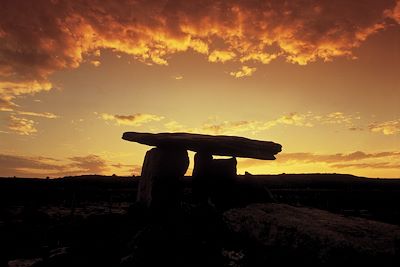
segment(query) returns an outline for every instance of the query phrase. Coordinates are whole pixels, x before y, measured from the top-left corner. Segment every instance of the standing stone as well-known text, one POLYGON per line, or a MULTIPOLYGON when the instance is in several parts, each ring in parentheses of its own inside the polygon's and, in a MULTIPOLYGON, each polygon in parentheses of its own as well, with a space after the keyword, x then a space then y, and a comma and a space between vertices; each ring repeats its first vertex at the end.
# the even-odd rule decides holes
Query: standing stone
POLYGON ((231 205, 235 188, 237 157, 241 157, 268 160, 275 160, 275 155, 283 150, 281 145, 270 141, 261 141, 235 136, 210 135, 187 133, 161 133, 157 134, 149 133, 125 132, 122 137, 125 140, 156 147, 147 152, 142 169, 142 177, 138 191, 138 201, 149 207, 164 209, 171 208, 179 204, 182 190, 179 180, 187 170, 189 162, 187 150, 196 152, 193 175, 193 198, 201 203, 207 202, 223 208, 231 205), (229 159, 213 159, 213 155, 233 157, 229 159))
POLYGON ((237 164, 236 158, 234 157, 227 159, 213 159, 212 155, 204 152, 199 152, 195 154, 193 176, 193 194, 196 200, 203 203, 210 200, 214 204, 222 208, 228 207, 231 200, 233 187, 236 178, 237 164))
POLYGON ((158 148, 153 148, 147 152, 144 161, 142 170, 140 183, 138 188, 137 201, 145 204, 146 206, 156 210, 161 210, 165 208, 175 208, 179 206, 181 199, 182 190, 180 181, 183 177, 189 165, 189 160, 187 150, 178 150, 158 148))
POLYGON ((213 185, 212 184, 213 177, 212 176, 212 166, 213 158, 211 154, 202 152, 197 152, 194 157, 194 167, 192 175, 192 188, 193 196, 196 201, 203 202, 207 202, 208 198, 209 198, 211 189, 213 185))

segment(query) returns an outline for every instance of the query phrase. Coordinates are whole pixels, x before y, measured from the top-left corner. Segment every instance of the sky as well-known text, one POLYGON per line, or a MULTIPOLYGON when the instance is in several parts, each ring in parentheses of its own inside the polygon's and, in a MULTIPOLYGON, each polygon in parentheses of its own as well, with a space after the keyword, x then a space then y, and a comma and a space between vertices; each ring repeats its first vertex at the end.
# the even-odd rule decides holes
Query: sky
POLYGON ((95 174, 139 175, 145 153, 150 147, 122 140, 122 133, 127 131, 150 132, 187 132, 220 135, 234 135, 280 143, 283 148, 275 161, 238 159, 238 173, 267 174, 294 173, 345 173, 368 177, 400 178, 400 0, 323 1, 319 0, 284 1, 280 0, 155 0, 151 1, 135 0, 108 1, 102 0, 1 0, 0 5, 0 177, 60 177, 68 175, 95 174))

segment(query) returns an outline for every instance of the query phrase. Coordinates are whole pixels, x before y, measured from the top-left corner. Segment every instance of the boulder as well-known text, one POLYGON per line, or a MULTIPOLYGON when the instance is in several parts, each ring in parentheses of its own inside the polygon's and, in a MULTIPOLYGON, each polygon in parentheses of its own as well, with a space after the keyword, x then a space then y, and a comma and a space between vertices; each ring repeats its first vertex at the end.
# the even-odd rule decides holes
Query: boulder
POLYGON ((284 266, 291 264, 310 266, 359 266, 363 265, 374 266, 399 266, 400 226, 354 217, 346 217, 321 210, 303 207, 294 207, 289 205, 269 203, 270 204, 253 204, 246 207, 229 210, 223 214, 223 220, 230 234, 236 238, 236 247, 229 248, 235 251, 244 251, 243 261, 247 261, 245 266, 284 266))
POLYGON ((181 192, 180 180, 184 175, 189 165, 189 158, 186 150, 171 150, 159 148, 153 148, 147 152, 144 161, 138 189, 137 200, 149 207, 156 209, 162 209, 166 207, 173 208, 180 204, 181 192))
POLYGON ((122 138, 125 140, 162 148, 189 150, 196 152, 202 152, 214 155, 239 157, 272 160, 276 158, 273 156, 281 151, 281 145, 270 141, 262 141, 254 140, 242 137, 232 136, 219 136, 185 133, 161 133, 157 134, 132 132, 125 132, 122 138))

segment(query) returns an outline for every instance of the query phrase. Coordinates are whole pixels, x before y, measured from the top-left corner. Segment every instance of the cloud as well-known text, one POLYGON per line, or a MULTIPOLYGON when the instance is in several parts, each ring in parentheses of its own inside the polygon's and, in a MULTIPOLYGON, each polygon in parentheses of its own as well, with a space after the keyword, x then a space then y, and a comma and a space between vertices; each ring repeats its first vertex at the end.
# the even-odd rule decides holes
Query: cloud
POLYGON ((202 125, 201 130, 215 134, 224 134, 228 133, 232 134, 242 132, 250 132, 255 133, 266 130, 279 125, 285 125, 303 127, 311 127, 313 126, 310 113, 303 114, 295 113, 290 113, 277 118, 277 119, 266 121, 253 120, 231 121, 225 121, 221 123, 207 122, 202 125))
POLYGON ((398 120, 394 120, 383 122, 378 123, 378 122, 371 123, 369 126, 370 131, 375 132, 380 132, 384 134, 385 135, 393 135, 399 133, 400 133, 400 119, 396 119, 398 120))
POLYGON ((364 128, 355 126, 352 126, 348 128, 348 130, 353 131, 364 131, 364 128))
POLYGON ((240 121, 228 121, 216 122, 210 119, 197 127, 190 127, 173 120, 167 122, 163 125, 167 132, 187 132, 191 133, 214 134, 238 134, 244 132, 251 132, 255 133, 265 129, 262 122, 258 121, 248 121, 244 120, 240 121))
MULTIPOLYGON (((319 164, 323 163, 333 168, 365 168, 394 169, 400 165, 399 157, 400 155, 400 151, 389 151, 373 153, 368 153, 360 151, 349 153, 325 154, 306 153, 308 152, 298 153, 282 153, 277 155, 276 164, 319 164)), ((265 161, 250 159, 241 160, 239 164, 241 168, 246 168, 261 165, 266 165, 265 161)))
POLYGON ((385 11, 386 16, 393 19, 399 23, 400 23, 400 1, 398 0, 397 1, 396 5, 394 9, 389 9, 385 11))
POLYGON ((164 123, 164 125, 165 129, 169 132, 196 132, 196 130, 185 126, 174 120, 164 123))
POLYGON ((12 155, 0 154, 0 176, 10 176, 21 175, 26 174, 24 170, 30 169, 37 170, 46 170, 52 172, 57 171, 61 171, 62 167, 59 166, 53 163, 55 162, 48 163, 49 159, 44 159, 40 157, 34 157, 22 156, 12 155))
POLYGON ((250 120, 228 121, 226 120, 221 122, 216 119, 209 119, 201 125, 196 127, 190 127, 182 124, 176 121, 169 121, 163 124, 167 131, 180 132, 192 132, 210 134, 239 134, 245 132, 256 133, 270 129, 279 126, 312 127, 317 125, 342 124, 349 130, 353 125, 354 118, 358 120, 359 116, 348 115, 341 112, 336 112, 320 115, 316 115, 311 112, 304 113, 290 112, 292 113, 285 114, 275 119, 269 120, 250 120))
POLYGON ((311 121, 312 120, 311 115, 311 113, 300 114, 300 113, 293 112, 288 114, 287 114, 280 117, 275 120, 270 121, 266 122, 264 126, 267 129, 280 124, 283 125, 290 125, 304 127, 312 127, 313 125, 311 121))
POLYGON ((266 64, 279 57, 284 58, 287 62, 304 65, 319 59, 329 61, 337 57, 345 56, 352 57, 353 49, 360 46, 369 36, 395 23, 399 23, 400 4, 394 0, 373 0, 353 1, 350 5, 347 0, 329 1, 318 0, 302 1, 285 1, 277 0, 255 1, 236 0, 196 1, 179 0, 169 1, 123 0, 119 1, 87 0, 47 0, 27 1, 2 0, 0 9, 0 108, 11 109, 15 104, 15 98, 24 94, 33 94, 53 87, 48 78, 53 73, 60 70, 77 68, 84 62, 98 62, 97 58, 99 49, 107 49, 119 53, 125 53, 140 61, 150 64, 167 65, 171 55, 190 50, 203 54, 211 62, 239 61, 243 62, 252 61, 266 64))
POLYGON ((17 104, 12 103, 11 99, 5 97, 0 96, 0 111, 12 111, 16 105, 17 104))
MULTIPOLYGON (((8 124, 7 126, 10 131, 22 135, 32 135, 38 132, 36 128, 36 124, 38 123, 34 121, 34 120, 23 117, 19 117, 18 115, 22 115, 27 116, 44 118, 51 119, 55 119, 59 117, 59 116, 49 112, 36 112, 16 110, 15 111, 11 110, 6 110, 12 113, 11 114, 8 118, 8 124)), ((3 133, 11 133, 9 132, 4 132, 3 130, 3 133)))
POLYGON ((400 119, 383 122, 375 122, 368 125, 359 125, 361 118, 360 113, 348 114, 337 111, 324 114, 316 114, 312 112, 301 113, 293 112, 286 114, 271 120, 249 120, 227 121, 229 120, 220 121, 216 119, 209 119, 201 125, 195 127, 191 127, 182 124, 176 121, 171 121, 164 123, 164 127, 169 131, 181 131, 202 133, 209 134, 239 134, 245 132, 256 133, 280 126, 310 127, 321 127, 334 126, 337 130, 340 125, 341 129, 342 129, 354 132, 368 129, 372 132, 381 133, 385 135, 392 135, 400 133, 400 119))
POLYGON ((139 113, 131 115, 113 115, 105 113, 102 113, 101 116, 102 119, 108 121, 114 121, 119 125, 142 126, 141 125, 143 124, 156 121, 160 121, 160 120, 164 119, 164 117, 152 114, 147 114, 139 113))
POLYGON ((344 114, 343 112, 333 112, 328 114, 327 114, 324 116, 315 116, 314 118, 319 121, 326 124, 343 124, 343 123, 347 124, 351 124, 353 120, 353 116, 344 114))
POLYGON ((356 161, 370 159, 375 159, 391 157, 396 157, 400 156, 400 152, 393 151, 391 152, 367 153, 360 151, 350 153, 346 154, 342 153, 334 154, 324 154, 302 153, 283 153, 278 155, 277 159, 282 162, 296 161, 297 162, 308 162, 310 163, 315 162, 334 163, 341 162, 356 161))
POLYGON ((388 162, 379 162, 377 163, 351 163, 337 164, 333 164, 332 167, 337 168, 341 168, 339 169, 346 168, 355 168, 360 169, 364 168, 381 169, 399 169, 400 167, 400 163, 395 163, 395 164, 388 162))
POLYGON ((127 164, 115 163, 117 164, 112 164, 111 166, 118 169, 124 169, 128 171, 129 175, 140 175, 141 173, 142 167, 139 165, 133 165, 127 164))
POLYGON ((211 62, 223 62, 221 63, 232 60, 236 55, 235 53, 230 51, 225 51, 215 50, 208 56, 208 60, 211 62))
POLYGON ((272 54, 261 52, 252 52, 254 53, 249 53, 246 55, 240 58, 240 61, 243 62, 251 61, 255 62, 259 62, 264 64, 268 64, 273 60, 277 58, 280 54, 272 54))
POLYGON ((94 60, 90 61, 90 64, 96 67, 99 67, 101 64, 102 63, 98 60, 94 60))
POLYGON ((108 171, 108 165, 105 160, 100 157, 96 155, 89 155, 87 156, 79 156, 68 158, 73 162, 69 164, 68 163, 68 167, 77 168, 81 171, 80 172, 86 173, 99 174, 104 173, 107 169, 108 171))
POLYGON ((17 111, 18 114, 23 115, 38 117, 41 117, 51 119, 59 118, 59 116, 49 112, 41 112, 43 113, 38 112, 22 111, 17 111))
POLYGON ((243 67, 239 70, 235 72, 230 72, 230 75, 236 78, 240 78, 250 76, 256 71, 256 69, 255 67, 241 66, 243 67))
POLYGON ((41 157, 24 156, 14 155, 0 154, 0 176, 9 177, 13 176, 34 177, 38 177, 35 175, 39 175, 39 177, 44 177, 56 173, 60 173, 64 171, 65 166, 61 165, 56 159, 41 157))
POLYGON ((8 129, 20 135, 30 135, 35 134, 38 130, 34 127, 36 123, 32 120, 24 118, 17 117, 13 115, 12 114, 9 118, 8 129))
POLYGON ((221 123, 212 123, 208 122, 203 124, 201 128, 202 133, 203 132, 215 134, 236 134, 242 132, 257 132, 263 129, 263 124, 258 121, 225 121, 221 123))
POLYGON ((55 177, 59 177, 73 175, 96 174, 111 174, 116 168, 119 173, 130 175, 134 172, 138 173, 140 166, 136 165, 130 165, 113 162, 104 159, 97 155, 77 156, 68 158, 63 160, 45 157, 0 154, 0 176, 7 177, 17 176, 22 177, 44 177, 48 176, 55 177))
MULTIPOLYGON (((4 81, 5 78, 0 71, 0 111, 11 111, 15 109, 18 105, 13 102, 15 98, 21 95, 29 94, 32 95, 41 91, 48 91, 52 89, 52 84, 47 81, 36 81, 38 80, 27 81, 23 80, 19 81, 4 81)), ((0 65, 2 64, 1 59, 1 51, 0 54, 0 65)), ((6 64, 13 64, 11 62, 6 64)))

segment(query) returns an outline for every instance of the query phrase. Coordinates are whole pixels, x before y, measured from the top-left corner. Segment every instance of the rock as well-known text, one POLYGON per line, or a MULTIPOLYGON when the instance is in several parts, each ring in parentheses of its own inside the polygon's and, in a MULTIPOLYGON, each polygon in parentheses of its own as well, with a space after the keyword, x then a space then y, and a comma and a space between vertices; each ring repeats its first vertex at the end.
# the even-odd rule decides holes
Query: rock
POLYGON ((192 175, 192 191, 194 199, 199 202, 206 203, 210 195, 210 188, 212 187, 211 183, 213 179, 211 176, 211 167, 213 160, 212 154, 197 152, 194 157, 194 167, 192 175))
POLYGON ((44 260, 40 258, 34 258, 32 259, 19 259, 11 260, 8 262, 8 266, 11 267, 32 267, 36 266, 42 262, 44 260))
POLYGON ((147 152, 144 161, 138 189, 137 200, 149 207, 156 209, 162 209, 166 207, 173 208, 179 205, 181 197, 180 179, 184 176, 189 164, 189 158, 186 150, 171 150, 159 148, 153 148, 147 152))
POLYGON ((194 197, 197 201, 205 203, 206 201, 211 200, 213 205, 226 206, 229 202, 232 195, 232 189, 236 178, 237 164, 236 158, 222 159, 213 159, 211 154, 199 152, 195 154, 194 161, 194 165, 192 187, 194 197))
MULTIPOLYGON (((70 247, 59 247, 54 249, 49 252, 49 257, 44 260, 43 265, 44 266, 49 267, 57 266, 58 267, 63 267, 74 266, 76 263, 73 261, 76 260, 77 254, 74 255, 71 251, 70 247)), ((42 266, 38 266, 38 267, 42 267, 42 266)))
POLYGON ((310 266, 328 266, 353 265, 360 266, 364 264, 370 266, 399 266, 400 227, 388 224, 355 217, 347 217, 316 209, 269 203, 270 204, 253 204, 243 208, 229 210, 223 214, 223 220, 230 233, 237 238, 237 246, 244 246, 247 266, 284 266, 291 264, 310 266))
POLYGON ((130 132, 124 132, 122 139, 160 148, 179 148, 183 150, 189 150, 197 152, 204 152, 212 155, 229 156, 271 160, 275 159, 274 155, 281 151, 281 145, 273 142, 254 140, 242 137, 232 136, 216 136, 199 134, 183 133, 161 133, 157 134, 130 132))
POLYGON ((200 177, 209 176, 210 172, 211 172, 210 168, 212 164, 213 160, 213 156, 211 155, 212 154, 199 152, 195 154, 194 158, 194 162, 193 177, 200 177))
POLYGON ((144 203, 147 207, 154 206, 166 207, 170 204, 174 205, 180 201, 176 198, 180 196, 178 178, 183 176, 188 166, 189 161, 187 155, 187 150, 191 150, 197 152, 195 162, 193 175, 194 179, 193 186, 194 195, 197 195, 201 202, 210 197, 216 202, 220 202, 221 206, 229 206, 227 200, 232 196, 233 183, 236 177, 236 168, 237 162, 235 157, 241 157, 271 160, 275 159, 274 155, 281 151, 281 145, 272 142, 252 140, 243 137, 229 136, 218 136, 184 133, 162 133, 158 134, 129 132, 124 132, 122 139, 158 147, 147 152, 142 169, 142 176, 138 191, 138 201, 144 203), (211 155, 230 156, 234 157, 230 159, 213 159, 211 155))
POLYGON ((225 179, 232 180, 236 178, 237 174, 237 161, 235 157, 231 157, 233 158, 225 159, 213 159, 211 167, 212 175, 218 179, 225 179))

